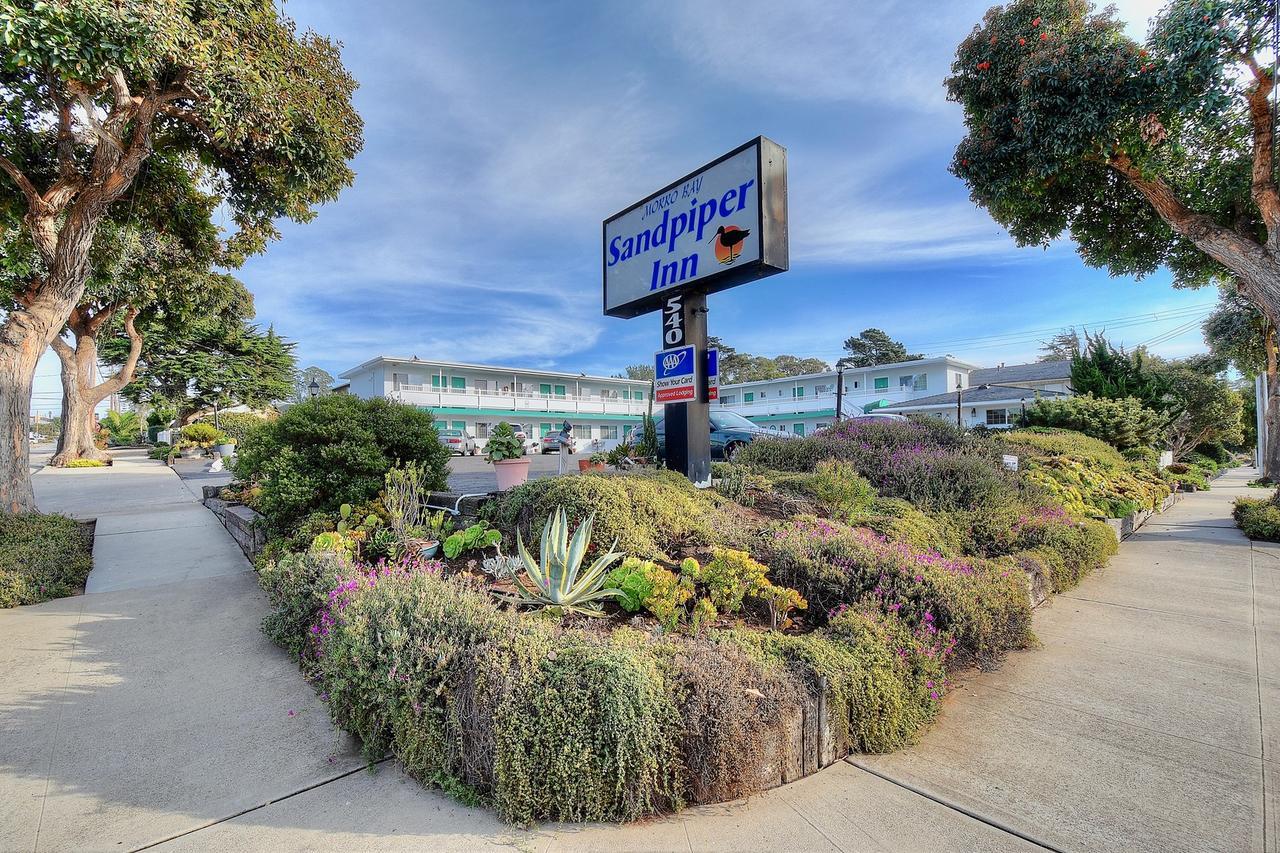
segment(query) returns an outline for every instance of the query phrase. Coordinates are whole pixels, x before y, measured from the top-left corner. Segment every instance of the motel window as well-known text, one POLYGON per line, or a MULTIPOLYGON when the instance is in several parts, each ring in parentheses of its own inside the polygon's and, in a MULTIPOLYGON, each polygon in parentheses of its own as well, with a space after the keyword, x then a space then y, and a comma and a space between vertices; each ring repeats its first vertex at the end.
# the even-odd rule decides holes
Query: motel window
POLYGON ((601 425, 601 439, 618 439, 618 429, 617 425, 601 425))
POLYGON ((592 426, 587 424, 578 424, 573 426, 573 432, 576 437, 582 439, 588 439, 592 438, 592 426))
POLYGON ((451 387, 455 390, 466 390, 466 377, 455 376, 451 378, 451 387))
POLYGON ((832 386, 828 384, 817 384, 814 389, 815 396, 820 396, 826 394, 831 393, 832 386))
POLYGON ((623 426, 623 437, 624 441, 630 441, 634 429, 633 425, 628 424, 623 426))
POLYGON ((540 423, 539 432, 540 436, 544 437, 548 435, 552 430, 552 424, 548 423, 540 423))
POLYGON ((737 403, 737 398, 736 394, 732 395, 725 395, 720 397, 721 405, 729 405, 737 403))
POLYGON ((830 427, 830 423, 824 422, 819 422, 815 425, 817 430, 821 430, 830 427))
POLYGON ((754 392, 744 392, 744 402, 750 403, 754 401, 754 392))
POLYGON ((855 389, 859 388, 859 382, 858 380, 854 380, 851 386, 855 389))
POLYGON ((803 423, 794 423, 793 426, 793 432, 795 435, 802 436, 805 434, 805 428, 803 423))
POLYGON ((915 377, 910 374, 900 376, 900 388, 910 390, 914 387, 914 383, 915 377))
POLYGON ((442 420, 435 420, 434 423, 434 427, 438 430, 442 430, 447 428, 447 423, 442 420))
POLYGON ((566 396, 566 389, 564 385, 554 385, 554 395, 561 398, 566 396))
POLYGON ((644 400, 644 391, 634 391, 633 394, 635 400, 640 401, 644 400))
POLYGON ((626 400, 630 400, 630 389, 623 389, 621 392, 621 399, 626 400))
POLYGON ((489 436, 490 424, 486 422, 476 422, 476 438, 487 439, 489 436))
POLYGON ((407 374, 401 373, 393 373, 393 388, 397 390, 406 385, 409 384, 409 378, 407 374))
POLYGON ((544 396, 550 396, 552 392, 552 387, 550 383, 545 383, 539 385, 539 392, 544 396))
POLYGON ((988 426, 1001 425, 1008 425, 1008 414, 1007 409, 988 409, 985 414, 985 422, 988 426))
POLYGON ((927 390, 927 374, 917 374, 915 377, 914 390, 919 391, 927 390))
POLYGON ((473 380, 473 386, 476 392, 485 392, 489 390, 489 380, 478 380, 473 380))
POLYGON ((455 430, 466 430, 466 425, 464 421, 455 421, 457 420, 451 422, 451 428, 455 430))
POLYGON ((878 377, 874 379, 874 389, 877 391, 883 391, 888 390, 889 384, 889 378, 887 377, 878 377))
POLYGON ((443 377, 439 374, 433 374, 431 378, 432 379, 431 384, 433 388, 440 388, 443 383, 443 377))
POLYGON ((804 396, 804 390, 805 390, 803 386, 799 386, 792 388, 792 398, 800 398, 804 396))

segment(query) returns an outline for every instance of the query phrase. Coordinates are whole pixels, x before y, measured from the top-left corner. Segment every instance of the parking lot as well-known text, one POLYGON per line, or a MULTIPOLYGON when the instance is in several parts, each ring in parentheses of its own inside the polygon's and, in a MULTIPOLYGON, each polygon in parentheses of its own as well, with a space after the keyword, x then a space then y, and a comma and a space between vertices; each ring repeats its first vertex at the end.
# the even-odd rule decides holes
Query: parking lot
MULTIPOLYGON (((449 487, 451 491, 461 493, 477 493, 493 491, 498 487, 492 464, 487 463, 482 456, 469 457, 453 456, 450 461, 449 487)), ((530 460, 529 479, 556 475, 560 457, 554 453, 544 455, 535 453, 528 456, 530 460)), ((587 458, 588 454, 579 453, 565 457, 565 470, 577 472, 578 460, 587 458)))

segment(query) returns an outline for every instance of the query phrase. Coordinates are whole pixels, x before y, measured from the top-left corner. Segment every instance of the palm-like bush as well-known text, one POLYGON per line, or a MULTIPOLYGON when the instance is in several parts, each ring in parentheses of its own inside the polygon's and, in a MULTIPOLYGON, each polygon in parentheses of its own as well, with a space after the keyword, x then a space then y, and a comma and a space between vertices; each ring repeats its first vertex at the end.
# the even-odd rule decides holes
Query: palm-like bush
POLYGON ((113 443, 119 445, 125 445, 137 442, 142 431, 141 421, 136 412, 129 411, 125 412, 110 411, 100 420, 100 425, 107 430, 113 443))
POLYGON ((598 602, 620 596, 620 590, 602 588, 610 566, 623 556, 612 547, 582 572, 582 566, 590 540, 594 514, 586 518, 579 526, 570 541, 564 508, 560 506, 545 524, 541 536, 540 560, 535 560, 525 547, 521 536, 517 533, 518 552, 528 579, 518 578, 516 585, 520 600, 525 604, 557 610, 562 613, 578 613, 590 616, 603 615, 598 602))

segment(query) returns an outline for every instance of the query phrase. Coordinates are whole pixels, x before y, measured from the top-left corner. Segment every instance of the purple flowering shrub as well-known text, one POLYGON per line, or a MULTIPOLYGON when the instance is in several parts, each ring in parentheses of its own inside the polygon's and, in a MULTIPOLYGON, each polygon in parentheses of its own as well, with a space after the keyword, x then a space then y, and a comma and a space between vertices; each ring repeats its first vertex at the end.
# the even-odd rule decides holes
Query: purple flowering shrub
POLYGON ((1118 542, 1112 529, 1103 522, 1089 519, 1079 520, 1072 518, 1066 510, 1059 508, 1040 508, 1018 518, 1013 527, 1016 551, 1033 554, 1047 569, 1054 592, 1062 592, 1075 586, 1085 575, 1102 566, 1118 551, 1118 542))
POLYGON ((809 600, 813 611, 844 612, 839 609, 861 603, 898 617, 934 644, 944 662, 956 656, 983 665, 996 661, 1007 649, 1025 647, 1031 639, 1030 612, 1025 577, 1009 564, 971 557, 957 558, 887 540, 872 531, 812 517, 801 517, 775 527, 764 548, 770 552, 766 559, 779 582, 795 588, 809 600))
POLYGON ((1018 475, 1003 468, 991 442, 963 432, 941 421, 898 422, 849 420, 799 439, 768 439, 756 441, 741 451, 737 461, 754 467, 793 472, 812 472, 829 459, 848 464, 853 472, 868 480, 880 496, 907 500, 921 510, 928 512, 973 508, 1017 496, 1018 475))

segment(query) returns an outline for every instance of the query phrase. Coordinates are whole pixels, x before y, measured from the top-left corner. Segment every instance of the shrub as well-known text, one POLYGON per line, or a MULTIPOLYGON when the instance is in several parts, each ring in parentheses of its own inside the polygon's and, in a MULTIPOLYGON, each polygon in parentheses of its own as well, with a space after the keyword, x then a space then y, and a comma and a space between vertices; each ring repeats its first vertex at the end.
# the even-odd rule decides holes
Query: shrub
POLYGON ((1018 550, 1034 552, 1048 569, 1052 588, 1056 592, 1063 592, 1075 586, 1085 575, 1102 566, 1119 548, 1114 531, 1106 524, 1093 520, 1075 521, 1062 509, 1042 508, 1019 518, 1014 527, 1015 541, 1013 547, 1018 550))
POLYGON ((171 445, 164 443, 158 443, 149 451, 148 456, 150 459, 162 461, 166 461, 171 450, 171 445))
POLYGON ((343 503, 357 504, 375 499, 383 485, 384 473, 397 462, 421 464, 426 489, 442 489, 446 486, 448 451, 439 444, 431 415, 416 408, 380 398, 364 400, 348 395, 325 395, 290 407, 283 415, 250 431, 238 448, 235 472, 240 479, 262 483, 261 510, 276 531, 286 531, 311 512, 334 512, 343 503))
POLYGON ((225 437, 221 432, 210 423, 198 421, 181 428, 181 440, 194 445, 206 447, 213 445, 225 437))
POLYGON ((110 411, 103 416, 100 422, 101 427, 107 430, 112 443, 118 445, 129 445, 138 443, 141 439, 142 429, 142 422, 137 413, 132 411, 126 412, 110 411))
POLYGON ((931 551, 921 551, 903 543, 890 543, 870 531, 803 516, 774 529, 766 559, 774 571, 776 581, 796 588, 810 603, 827 612, 864 602, 904 619, 913 628, 937 635, 946 655, 954 651, 985 666, 994 661, 1007 649, 1024 647, 1030 640, 1030 609, 1023 580, 1006 567, 980 558, 949 559, 931 551))
POLYGON ((255 414, 247 412, 232 412, 228 413, 221 413, 218 418, 219 427, 230 442, 238 445, 242 444, 250 432, 267 423, 267 419, 255 414))
POLYGON ((1027 408, 1021 426, 1057 428, 1072 430, 1105 442, 1121 450, 1155 444, 1163 438, 1161 415, 1146 407, 1136 398, 1108 399, 1085 394, 1062 398, 1042 398, 1027 408))
POLYGON ((1081 517, 1104 518, 1122 517, 1140 508, 1153 509, 1171 492, 1163 478, 1140 463, 1130 462, 1114 448, 1098 440, 1071 431, 1030 429, 1007 432, 1002 438, 1007 447, 1018 455, 1025 480, 1041 489, 1074 515, 1081 517))
POLYGON ((959 448, 970 444, 969 437, 952 425, 933 419, 909 422, 882 420, 846 420, 802 438, 769 438, 756 440, 740 451, 735 462, 757 468, 796 472, 813 472, 821 461, 833 460, 853 462, 860 473, 871 479, 867 469, 901 447, 959 448))
POLYGON ((331 590, 336 587, 343 576, 354 571, 350 554, 336 551, 315 550, 297 554, 285 554, 274 560, 268 558, 257 568, 259 583, 266 594, 273 611, 263 619, 262 629, 268 638, 294 655, 301 657, 308 648, 308 630, 313 625, 331 590))
POLYGON ((788 666, 808 685, 810 694, 815 695, 825 681, 831 700, 830 715, 837 751, 889 752, 913 741, 919 729, 936 715, 944 681, 942 660, 930 644, 921 642, 898 618, 869 611, 847 609, 832 618, 827 628, 800 636, 734 631, 728 637, 763 662, 788 666))
POLYGON ((92 540, 78 522, 61 515, 24 514, 12 515, 0 513, 0 606, 4 608, 36 603, 75 594, 82 590, 92 566, 92 540))
POLYGON ((1280 541, 1280 508, 1273 500, 1242 498, 1238 498, 1234 505, 1233 516, 1240 530, 1251 539, 1267 541, 1280 541))
POLYGON ((876 498, 875 491, 867 480, 858 474, 852 463, 836 460, 826 460, 816 465, 813 474, 794 482, 800 491, 815 499, 825 512, 847 523, 854 523, 870 510, 876 498))
POLYGON ((669 559, 681 544, 709 545, 718 541, 710 517, 722 498, 694 488, 685 477, 670 471, 648 471, 631 473, 593 472, 575 476, 534 480, 512 489, 486 504, 481 513, 497 527, 508 532, 519 531, 531 549, 536 548, 544 521, 559 507, 564 507, 568 520, 576 525, 594 512, 593 549, 607 549, 616 541, 618 551, 643 558, 669 559))
POLYGON ((955 556, 961 553, 960 543, 964 540, 961 533, 953 529, 945 517, 926 515, 907 501, 897 498, 886 498, 880 497, 873 502, 868 512, 857 520, 857 525, 871 529, 888 541, 905 543, 920 551, 933 551, 946 556, 955 556))

